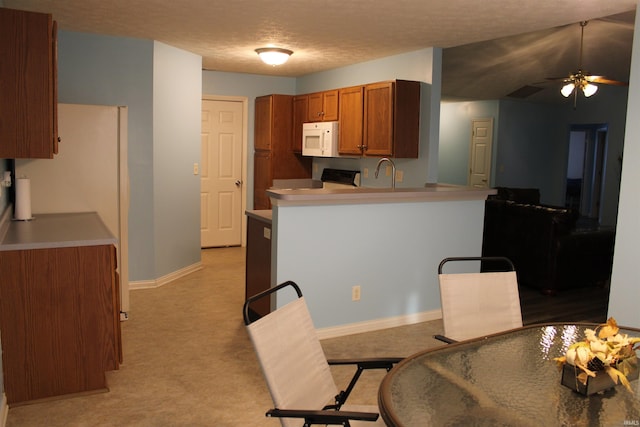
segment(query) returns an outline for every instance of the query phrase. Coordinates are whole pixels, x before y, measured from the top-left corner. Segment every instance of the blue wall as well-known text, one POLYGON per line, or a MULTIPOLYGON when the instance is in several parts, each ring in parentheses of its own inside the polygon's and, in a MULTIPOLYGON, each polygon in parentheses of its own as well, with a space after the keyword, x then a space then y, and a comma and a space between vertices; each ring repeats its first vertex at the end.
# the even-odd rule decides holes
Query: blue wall
POLYGON ((153 210, 155 265, 155 277, 161 277, 200 262, 200 175, 193 175, 193 163, 200 163, 201 145, 201 99, 202 95, 201 74, 201 57, 156 41, 154 49, 153 84, 154 89, 153 114, 153 210))
POLYGON ((579 99, 577 109, 567 108, 562 109, 561 118, 565 127, 558 143, 565 145, 564 166, 568 158, 568 125, 581 124, 598 124, 603 123, 608 125, 608 133, 605 176, 604 197, 602 208, 602 223, 612 225, 616 224, 617 218, 622 167, 621 160, 623 151, 626 151, 625 141, 633 141, 625 136, 627 124, 627 117, 631 117, 627 111, 628 100, 631 94, 630 88, 625 87, 600 85, 597 93, 590 100, 579 99))
POLYGON ((589 99, 580 98, 575 111, 571 102, 557 105, 526 102, 517 100, 443 102, 442 106, 439 157, 439 182, 466 185, 471 135, 471 119, 493 117, 494 123, 491 186, 531 187, 540 188, 542 203, 557 205, 564 205, 564 189, 568 157, 569 132, 571 125, 582 124, 606 123, 609 127, 604 196, 601 221, 605 225, 615 225, 619 190, 620 168, 619 158, 623 150, 627 95, 625 87, 608 87, 603 85, 594 97, 589 99))
POLYGON ((530 187, 540 188, 542 203, 564 204, 561 195, 566 171, 568 144, 568 126, 556 119, 560 107, 556 106, 517 101, 501 100, 499 112, 500 123, 497 132, 497 146, 495 152, 496 167, 493 173, 495 186, 530 187))
POLYGON ((129 277, 131 281, 156 278, 153 254, 154 241, 153 192, 153 41, 60 31, 58 35, 58 101, 64 103, 128 106, 128 145, 130 188, 129 235, 129 277))
POLYGON ((622 165, 622 177, 614 259, 608 315, 615 317, 619 324, 640 328, 640 311, 637 306, 640 299, 640 286, 638 282, 638 241, 640 241, 640 197, 638 197, 638 183, 640 183, 640 143, 640 123, 637 119, 640 115, 640 20, 636 19, 630 76, 627 118, 625 129, 625 142, 624 157, 622 165))
POLYGON ((58 63, 59 103, 128 105, 128 154, 130 185, 129 230, 129 277, 130 281, 153 280, 179 269, 200 262, 199 211, 199 178, 192 175, 193 163, 199 162, 200 141, 201 57, 153 41, 127 38, 61 31, 58 36, 58 63))
MULTIPOLYGON (((467 186, 469 165, 470 145, 472 130, 471 119, 494 118, 493 131, 494 151, 497 130, 499 123, 499 101, 491 101, 455 102, 441 102, 441 115, 438 158, 438 182, 447 183, 467 186)), ((490 181, 491 187, 494 181, 490 181)))
MULTIPOLYGON (((478 256, 481 252, 484 200, 451 201, 353 204, 335 204, 308 206, 275 206, 274 211, 275 260, 271 262, 275 272, 274 283, 292 280, 301 285, 316 327, 322 329, 402 318, 401 323, 411 323, 411 319, 427 320, 441 318, 437 266, 443 258, 454 255, 467 256, 478 256), (351 299, 351 290, 354 285, 361 285, 361 299, 355 303, 351 299)), ((288 294, 277 298, 278 307, 287 303, 288 294)))

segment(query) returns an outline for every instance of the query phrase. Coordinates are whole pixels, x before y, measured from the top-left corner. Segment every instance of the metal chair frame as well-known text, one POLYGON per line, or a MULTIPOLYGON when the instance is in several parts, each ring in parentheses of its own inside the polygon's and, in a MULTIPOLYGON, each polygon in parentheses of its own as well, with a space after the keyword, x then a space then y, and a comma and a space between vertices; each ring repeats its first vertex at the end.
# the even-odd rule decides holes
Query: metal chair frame
MULTIPOLYGON (((357 368, 347 387, 336 395, 334 404, 324 406, 321 410, 285 409, 274 408, 266 412, 266 417, 295 418, 304 418, 304 426, 319 425, 336 425, 351 426, 350 421, 377 421, 379 413, 350 411, 342 411, 341 408, 354 388, 363 371, 371 369, 384 369, 388 371, 404 358, 398 357, 390 358, 337 359, 326 360, 329 365, 353 365, 357 368)), ((245 325, 248 326, 259 319, 252 319, 249 308, 252 303, 260 299, 268 297, 284 288, 289 287, 294 289, 299 299, 303 296, 299 286, 291 281, 287 281, 253 296, 246 300, 243 307, 243 316, 245 325)))

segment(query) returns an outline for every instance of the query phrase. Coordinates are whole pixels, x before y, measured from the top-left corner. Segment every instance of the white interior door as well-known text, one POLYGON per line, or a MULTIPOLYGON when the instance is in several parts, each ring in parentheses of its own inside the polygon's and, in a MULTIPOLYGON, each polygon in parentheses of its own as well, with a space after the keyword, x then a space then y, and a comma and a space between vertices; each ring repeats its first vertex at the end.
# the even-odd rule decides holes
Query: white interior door
POLYGON ((242 182, 243 130, 244 122, 242 101, 210 100, 204 99, 202 105, 201 170, 201 247, 237 246, 242 244, 242 182))
POLYGON ((493 124, 493 118, 487 119, 476 119, 472 120, 472 135, 470 153, 470 165, 468 181, 470 186, 480 188, 485 188, 489 187, 491 168, 492 134, 493 124))

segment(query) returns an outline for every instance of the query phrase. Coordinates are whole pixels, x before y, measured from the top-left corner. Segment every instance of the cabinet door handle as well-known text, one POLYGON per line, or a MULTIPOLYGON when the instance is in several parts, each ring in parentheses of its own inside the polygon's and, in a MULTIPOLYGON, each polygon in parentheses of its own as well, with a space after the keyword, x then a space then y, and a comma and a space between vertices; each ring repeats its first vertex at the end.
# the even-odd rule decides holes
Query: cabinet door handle
POLYGON ((241 180, 236 180, 235 183, 236 186, 239 187, 241 186, 242 182, 241 180))

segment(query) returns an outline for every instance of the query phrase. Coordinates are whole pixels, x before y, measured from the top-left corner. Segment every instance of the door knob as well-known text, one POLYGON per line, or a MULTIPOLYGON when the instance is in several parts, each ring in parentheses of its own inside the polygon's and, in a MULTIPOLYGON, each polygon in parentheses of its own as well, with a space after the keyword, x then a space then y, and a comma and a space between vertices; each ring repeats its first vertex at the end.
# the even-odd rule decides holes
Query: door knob
POLYGON ((241 186, 242 182, 241 180, 236 180, 235 183, 236 186, 239 187, 241 186))

